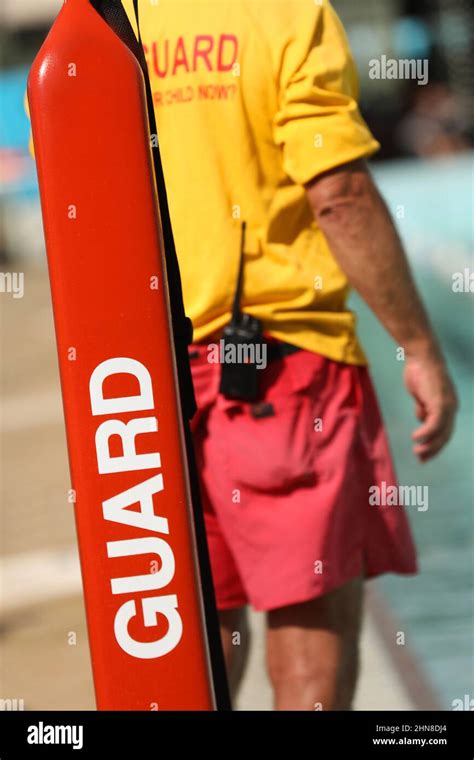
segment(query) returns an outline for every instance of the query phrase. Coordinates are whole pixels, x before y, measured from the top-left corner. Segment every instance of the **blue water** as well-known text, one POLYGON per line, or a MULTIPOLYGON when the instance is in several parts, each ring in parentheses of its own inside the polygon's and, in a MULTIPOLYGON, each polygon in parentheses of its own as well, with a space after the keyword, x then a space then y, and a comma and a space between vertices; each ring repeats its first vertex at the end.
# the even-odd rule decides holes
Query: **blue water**
POLYGON ((38 192, 35 165, 28 151, 30 125, 25 110, 25 98, 28 70, 28 66, 0 72, 0 151, 9 151, 14 153, 18 162, 18 172, 6 180, 0 181, 0 198, 22 202, 36 197, 38 192))
POLYGON ((421 574, 415 578, 385 577, 380 584, 407 635, 408 642, 423 664, 445 707, 451 709, 453 700, 468 694, 473 695, 474 653, 473 641, 474 615, 473 487, 474 421, 473 368, 474 294, 452 292, 452 274, 467 266, 473 272, 472 156, 466 155, 459 159, 439 162, 401 162, 378 166, 375 175, 393 213, 400 213, 400 206, 405 207, 398 224, 411 259, 417 281, 444 349, 460 395, 461 407, 455 435, 448 448, 430 464, 419 465, 411 453, 410 434, 416 424, 411 399, 405 391, 402 380, 403 363, 397 360, 393 343, 359 299, 354 297, 352 305, 359 315, 360 334, 369 357, 393 448, 400 482, 404 484, 427 485, 429 489, 429 510, 424 512, 408 507, 419 551, 421 574))

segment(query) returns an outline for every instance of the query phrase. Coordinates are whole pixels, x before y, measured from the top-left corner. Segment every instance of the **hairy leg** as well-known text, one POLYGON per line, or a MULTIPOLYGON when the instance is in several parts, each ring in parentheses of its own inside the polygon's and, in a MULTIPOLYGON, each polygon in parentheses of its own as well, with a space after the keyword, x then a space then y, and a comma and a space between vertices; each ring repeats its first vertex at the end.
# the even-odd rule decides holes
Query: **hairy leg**
POLYGON ((250 638, 246 607, 232 609, 219 611, 219 617, 221 637, 230 689, 232 699, 234 700, 241 682, 245 668, 247 660, 249 648, 250 638))
POLYGON ((318 599, 270 611, 267 616, 267 666, 274 693, 274 705, 276 710, 350 710, 354 694, 358 670, 358 649, 362 604, 362 579, 357 579, 318 599))

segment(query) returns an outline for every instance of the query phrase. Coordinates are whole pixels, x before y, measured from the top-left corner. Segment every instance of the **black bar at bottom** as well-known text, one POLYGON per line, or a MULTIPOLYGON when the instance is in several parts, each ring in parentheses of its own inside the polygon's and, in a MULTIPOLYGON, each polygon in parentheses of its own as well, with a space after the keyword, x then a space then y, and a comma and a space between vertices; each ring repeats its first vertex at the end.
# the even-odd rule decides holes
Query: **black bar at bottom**
POLYGON ((337 757, 402 757, 472 759, 474 755, 473 716, 471 712, 392 712, 239 712, 31 712, 0 712, 0 760, 10 760, 32 756, 57 758, 102 756, 104 749, 107 756, 142 758, 174 757, 181 749, 187 755, 215 753, 224 758, 240 749, 253 755, 264 751, 266 758, 274 745, 282 756, 290 749, 292 757, 328 758, 337 757))

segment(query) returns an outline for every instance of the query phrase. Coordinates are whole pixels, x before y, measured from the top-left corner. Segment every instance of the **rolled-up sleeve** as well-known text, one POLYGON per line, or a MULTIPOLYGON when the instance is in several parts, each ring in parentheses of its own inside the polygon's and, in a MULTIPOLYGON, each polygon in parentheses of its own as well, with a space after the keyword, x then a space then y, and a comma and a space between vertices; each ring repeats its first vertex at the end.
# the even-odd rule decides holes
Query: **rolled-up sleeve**
POLYGON ((304 184, 320 174, 345 163, 370 156, 381 147, 371 133, 360 113, 357 101, 358 95, 357 73, 343 27, 332 7, 325 1, 322 6, 306 18, 299 16, 299 29, 289 30, 289 37, 283 46, 278 80, 279 104, 274 123, 274 140, 281 148, 284 171, 295 183, 304 184))

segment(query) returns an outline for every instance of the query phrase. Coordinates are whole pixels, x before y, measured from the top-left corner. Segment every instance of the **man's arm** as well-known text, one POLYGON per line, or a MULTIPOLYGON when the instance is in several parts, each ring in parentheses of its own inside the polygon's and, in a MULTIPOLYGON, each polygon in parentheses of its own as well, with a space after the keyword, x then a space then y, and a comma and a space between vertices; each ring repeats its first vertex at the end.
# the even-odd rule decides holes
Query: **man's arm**
POLYGON ((457 404, 456 393, 448 372, 441 350, 417 290, 400 240, 387 208, 364 163, 359 161, 338 168, 318 177, 306 186, 307 195, 316 220, 327 239, 332 252, 350 282, 394 339, 405 350, 406 362, 404 375, 406 387, 415 400, 417 417, 422 423, 413 434, 414 452, 421 461, 426 461, 439 452, 451 436, 457 404))

